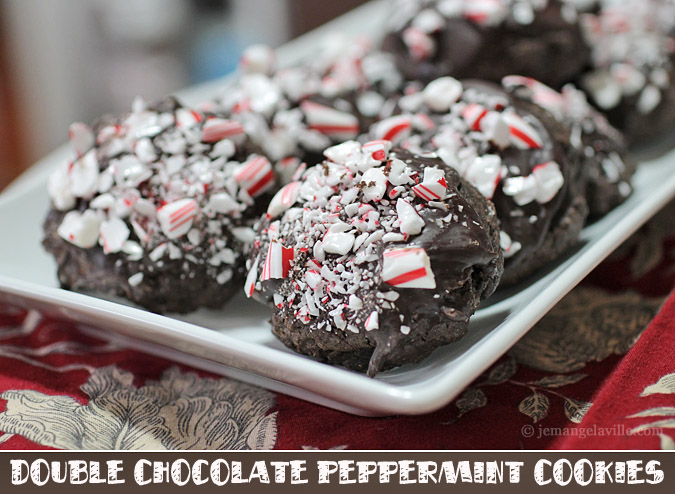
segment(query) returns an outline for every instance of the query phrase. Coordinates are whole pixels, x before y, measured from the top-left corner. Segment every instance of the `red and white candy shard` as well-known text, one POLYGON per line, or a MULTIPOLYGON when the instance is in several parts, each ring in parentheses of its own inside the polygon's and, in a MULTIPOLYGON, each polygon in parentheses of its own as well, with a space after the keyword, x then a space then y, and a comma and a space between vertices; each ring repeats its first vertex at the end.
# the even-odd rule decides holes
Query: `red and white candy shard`
POLYGON ((406 115, 400 115, 381 120, 372 127, 372 133, 376 139, 392 141, 392 143, 396 144, 410 136, 412 124, 411 117, 406 115))
POLYGON ((361 148, 364 153, 371 155, 374 160, 383 161, 387 159, 389 151, 390 151, 392 146, 392 142, 388 140, 372 140, 374 141, 369 141, 363 144, 361 148))
POLYGON ((101 224, 99 229, 100 237, 100 242, 102 243, 105 254, 116 253, 121 250, 128 239, 130 233, 129 229, 123 220, 113 217, 101 224))
POLYGON ((532 173, 527 176, 505 178, 502 189, 505 195, 513 197, 514 201, 520 206, 528 204, 535 200, 541 204, 548 202, 554 198, 564 183, 564 178, 558 164, 552 161, 536 165, 533 169, 532 173))
POLYGON ((198 123, 202 121, 203 117, 201 114, 194 110, 186 108, 180 108, 175 112, 176 118, 176 125, 179 127, 191 127, 198 123))
POLYGON ((470 103, 462 110, 461 115, 464 120, 469 128, 470 129, 476 131, 481 131, 481 122, 483 118, 487 115, 488 109, 483 106, 476 103, 470 103))
POLYGON ((257 280, 257 272, 258 266, 259 258, 260 257, 256 258, 247 275, 244 286, 244 291, 248 299, 253 295, 255 289, 255 285, 257 280))
POLYGON ((271 279, 281 279, 287 277, 291 267, 291 262, 294 258, 294 249, 291 247, 285 247, 280 243, 272 240, 269 245, 266 258, 261 275, 261 281, 265 281, 271 279))
POLYGON ((164 205, 157 210, 157 218, 163 232, 168 238, 173 239, 180 237, 186 234, 191 228, 198 209, 195 199, 186 198, 164 205))
POLYGON ((521 117, 512 111, 505 111, 502 115, 509 127, 511 138, 511 142, 520 149, 540 149, 543 143, 541 138, 535 129, 521 117))
POLYGON ((441 77, 429 83, 423 91, 424 102, 432 111, 440 113, 447 112, 455 102, 457 102, 462 95, 463 89, 461 82, 451 77, 441 77))
POLYGON ((415 288, 432 289, 436 288, 436 284, 434 275, 431 269, 430 260, 428 256, 423 248, 401 248, 386 250, 383 255, 383 259, 382 278, 385 283, 400 288, 415 288))
POLYGON ((57 231, 58 235, 65 240, 81 248, 90 248, 95 246, 99 238, 100 219, 96 212, 87 209, 83 214, 78 211, 70 211, 64 217, 57 231))
POLYGON ((303 101, 300 106, 305 116, 309 128, 338 140, 344 140, 354 138, 359 132, 359 123, 357 117, 349 113, 337 110, 330 107, 309 101, 303 101))
POLYGON ((278 191, 270 202, 268 207, 267 214, 270 218, 275 218, 284 212, 294 204, 300 192, 301 182, 296 181, 288 184, 278 191))
POLYGON ((274 185, 274 173, 273 168, 269 160, 265 157, 257 155, 252 155, 249 160, 240 166, 234 175, 235 179, 242 189, 244 189, 251 197, 255 197, 265 192, 274 185))
POLYGON ((498 184, 502 176, 502 165, 501 158, 497 155, 492 155, 488 154, 476 158, 463 173, 464 178, 481 192, 482 195, 489 199, 493 197, 498 184))
POLYGON ((83 123, 77 122, 70 125, 69 130, 69 137, 70 143, 77 157, 79 158, 83 156, 94 146, 95 142, 94 134, 91 128, 83 123))
POLYGON ((358 158, 361 154, 361 145, 356 141, 351 140, 329 147, 323 151, 324 156, 334 163, 342 164, 346 164, 350 158, 358 158))
POLYGON ((366 331, 371 331, 379 328, 379 316, 377 311, 372 311, 371 313, 366 320, 364 324, 364 327, 366 331))
POLYGON ((416 235, 420 233, 424 227, 425 223, 423 219, 419 215, 415 209, 410 203, 400 197, 396 204, 396 209, 398 217, 400 221, 400 230, 403 234, 412 235, 416 235))
POLYGON ((273 49, 268 46, 260 44, 254 44, 246 49, 240 58, 239 63, 239 69, 245 74, 259 73, 262 74, 270 75, 274 70, 276 62, 276 55, 273 49))
POLYGON ((447 183, 445 179, 445 175, 443 171, 435 167, 429 167, 424 170, 424 177, 421 183, 414 186, 412 189, 415 194, 422 199, 428 201, 435 201, 441 199, 445 196, 447 189, 447 183))
POLYGON ((413 59, 419 61, 429 59, 434 53, 436 48, 436 44, 433 38, 423 31, 414 27, 409 27, 404 30, 402 34, 402 38, 407 48, 409 53, 413 59))
POLYGON ((229 138, 244 134, 244 128, 241 123, 233 120, 227 120, 219 118, 209 118, 204 124, 202 128, 202 142, 209 143, 214 143, 229 138))

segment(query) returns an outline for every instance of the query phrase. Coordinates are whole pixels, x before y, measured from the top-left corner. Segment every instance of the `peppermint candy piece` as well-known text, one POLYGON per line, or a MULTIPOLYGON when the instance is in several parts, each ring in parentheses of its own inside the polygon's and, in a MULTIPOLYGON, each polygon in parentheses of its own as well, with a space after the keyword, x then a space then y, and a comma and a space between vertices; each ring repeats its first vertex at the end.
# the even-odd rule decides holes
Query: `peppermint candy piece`
POLYGON ((477 158, 472 162, 464 173, 464 178, 481 192, 487 198, 491 200, 502 175, 501 158, 497 155, 492 155, 488 154, 477 158))
POLYGON ((252 155, 247 162, 241 165, 234 175, 236 181, 251 197, 255 197, 265 192, 274 185, 274 172, 271 163, 266 157, 257 155, 252 155))
POLYGON ((520 242, 513 242, 510 236, 504 231, 500 231, 500 246, 502 250, 504 258, 508 258, 511 257, 520 250, 521 250, 522 246, 520 242))
POLYGON ((401 160, 397 158, 393 157, 390 163, 389 174, 387 178, 390 183, 395 186, 400 186, 408 184, 413 182, 412 178, 406 173, 406 163, 401 160))
POLYGON ((323 239, 323 249, 326 253, 330 253, 340 255, 346 255, 351 249, 355 240, 354 234, 345 232, 328 232, 323 239))
POLYGON ((247 298, 250 298, 253 294, 255 286, 257 279, 257 271, 258 267, 259 257, 255 259, 255 260, 248 273, 245 281, 244 290, 247 298))
POLYGON ((194 199, 186 198, 164 205, 157 210, 157 218, 164 234, 170 239, 174 239, 186 234, 191 228, 197 213, 197 204, 194 199))
POLYGON ((474 103, 470 103, 462 110, 461 115, 464 120, 469 128, 470 129, 476 131, 481 131, 481 120, 487 115, 488 111, 484 106, 474 103))
POLYGON ((462 94, 463 90, 462 84, 456 79, 452 77, 441 77, 429 83, 423 91, 424 101, 427 106, 434 112, 443 113, 448 111, 454 103, 458 101, 462 94))
POLYGON ((88 209, 83 213, 76 211, 70 211, 64 217, 61 224, 57 230, 58 235, 65 240, 81 248, 90 248, 95 246, 99 237, 100 217, 93 211, 88 209))
POLYGON ((392 147, 391 141, 387 140, 373 140, 365 143, 361 146, 362 151, 367 154, 371 155, 373 159, 380 161, 384 161, 388 158, 388 154, 392 147))
POLYGON ((350 140, 330 147, 324 150, 323 155, 334 163, 342 164, 346 164, 349 158, 358 157, 361 149, 360 144, 356 141, 350 140))
POLYGON ((362 177, 363 193, 365 201, 379 201, 384 197, 387 187, 387 179, 382 169, 378 167, 379 168, 371 168, 365 171, 362 177))
POLYGON ((543 142, 537 131, 521 117, 512 111, 505 111, 502 115, 508 125, 511 136, 511 142, 520 149, 541 149, 543 142))
POLYGON ((371 331, 379 328, 379 315, 377 311, 372 311, 371 313, 366 320, 364 324, 364 327, 366 331, 371 331))
POLYGON ((472 0, 463 3, 464 7, 464 17, 470 21, 482 25, 491 26, 495 26, 501 23, 508 15, 508 8, 503 1, 497 0, 472 0))
POLYGON ((244 134, 244 127, 239 122, 232 120, 227 120, 219 118, 209 118, 204 124, 202 128, 202 142, 207 143, 214 143, 229 138, 244 134))
POLYGON ((383 259, 382 278, 385 283, 401 288, 415 288, 432 289, 436 288, 435 278, 430 265, 430 259, 423 248, 402 248, 386 250, 383 255, 383 259))
POLYGON ((536 200, 540 203, 546 203, 553 199, 564 183, 564 177, 558 164, 554 160, 537 165, 533 169, 532 174, 535 178, 537 183, 537 191, 536 200))
POLYGON ((242 205, 234 199, 226 192, 220 192, 210 196, 207 206, 207 209, 222 214, 228 214, 242 209, 242 205))
POLYGON ((70 143, 77 157, 80 158, 90 150, 95 145, 95 137, 93 131, 87 124, 76 122, 70 125, 68 134, 70 143))
POLYGON ((69 167, 68 163, 64 163, 56 169, 50 174, 47 185, 48 193, 55 208, 61 211, 69 210, 75 206, 76 202, 75 198, 69 186, 69 167))
POLYGON ((99 229, 100 239, 105 254, 116 253, 120 251, 124 247, 125 243, 128 239, 130 233, 129 229, 123 220, 113 217, 101 224, 99 229))
POLYGON ((512 177, 505 179, 502 189, 505 195, 512 196, 517 205, 522 206, 530 203, 535 200, 541 204, 548 202, 554 198, 564 183, 564 177, 561 172, 559 166, 556 162, 551 161, 536 165, 530 175, 522 177, 512 177))
POLYGON ((411 23, 413 27, 429 34, 439 31, 445 26, 446 22, 444 18, 439 13, 432 9, 428 8, 418 13, 414 18, 411 23))
POLYGON ((267 212, 268 218, 275 218, 284 212, 296 202, 300 191, 301 182, 297 181, 288 184, 277 192, 270 202, 267 212))
POLYGON ((280 243, 276 241, 271 241, 269 245, 266 259, 261 275, 261 281, 265 281, 271 279, 282 279, 287 277, 291 267, 291 262, 294 258, 294 249, 291 247, 285 247, 280 243))
POLYGON ((423 31, 415 27, 409 27, 404 30, 402 34, 402 39, 407 48, 410 55, 415 61, 421 61, 429 59, 434 53, 436 49, 436 44, 433 38, 423 31))
POLYGON ((176 123, 177 127, 182 127, 187 128, 191 127, 195 125, 203 120, 203 116, 198 112, 194 110, 186 108, 179 108, 175 113, 176 123))
POLYGON ((432 201, 441 199, 444 197, 447 190, 447 183, 445 179, 445 175, 443 171, 435 167, 429 167, 424 170, 424 177, 422 182, 412 188, 413 192, 422 199, 428 201, 432 201))
POLYGON ((394 144, 396 144, 410 136, 412 124, 411 117, 407 115, 401 115, 397 116, 391 117, 382 120, 374 125, 372 129, 373 136, 377 139, 390 141, 394 144))
POLYGON ((410 235, 416 235, 420 233, 425 226, 425 222, 418 214, 414 207, 410 203, 400 197, 396 204, 396 209, 400 222, 400 231, 405 234, 410 235))
POLYGON ((69 185, 70 191, 75 197, 88 198, 94 195, 98 188, 99 170, 99 165, 97 160, 95 151, 92 149, 81 158, 74 162, 70 168, 69 173, 69 185))
POLYGON ((359 125, 357 117, 349 113, 337 110, 328 106, 309 101, 303 101, 300 106, 306 118, 309 128, 316 131, 333 138, 341 140, 353 139, 359 132, 359 125))
POLYGON ((249 74, 258 73, 267 75, 271 75, 274 70, 276 63, 276 55, 274 50, 267 45, 259 44, 255 44, 248 47, 241 56, 239 62, 239 69, 245 74, 249 74))

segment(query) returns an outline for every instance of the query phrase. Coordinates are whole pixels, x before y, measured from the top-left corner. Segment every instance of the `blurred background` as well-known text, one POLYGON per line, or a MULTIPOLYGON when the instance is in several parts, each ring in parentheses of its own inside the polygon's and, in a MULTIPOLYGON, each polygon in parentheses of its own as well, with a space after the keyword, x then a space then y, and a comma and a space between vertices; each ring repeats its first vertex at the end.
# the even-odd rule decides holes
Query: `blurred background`
POLYGON ((239 56, 246 46, 257 42, 277 46, 315 27, 364 2, 360 0, 321 1, 306 0, 73 0, 56 2, 52 0, 1 0, 0 8, 0 190, 35 161, 65 141, 69 124, 74 121, 89 122, 104 113, 126 111, 137 94, 150 100, 189 85, 222 76, 235 69, 239 56))

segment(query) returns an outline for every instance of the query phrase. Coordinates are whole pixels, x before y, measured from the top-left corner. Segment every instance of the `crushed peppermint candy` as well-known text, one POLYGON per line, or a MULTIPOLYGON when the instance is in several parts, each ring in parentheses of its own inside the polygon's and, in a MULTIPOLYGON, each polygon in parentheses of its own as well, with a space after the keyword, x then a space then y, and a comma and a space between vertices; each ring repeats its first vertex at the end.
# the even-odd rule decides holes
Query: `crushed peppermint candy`
MULTIPOLYGON (((168 98, 150 107, 139 99, 135 101, 131 112, 118 118, 104 120, 94 128, 78 123, 71 125, 69 133, 74 156, 72 161, 56 169, 49 179, 48 190, 54 208, 64 214, 56 233, 64 240, 85 250, 100 244, 104 255, 118 257, 134 263, 135 274, 128 279, 130 286, 137 286, 151 278, 154 268, 170 261, 179 264, 184 276, 193 276, 193 264, 200 264, 210 278, 221 284, 226 284, 243 265, 248 247, 253 240, 254 198, 275 187, 274 169, 267 158, 253 154, 245 158, 251 142, 240 122, 219 114, 212 114, 185 107, 173 99, 168 98)), ((284 268, 272 263, 269 270, 270 276, 284 275, 284 268)))

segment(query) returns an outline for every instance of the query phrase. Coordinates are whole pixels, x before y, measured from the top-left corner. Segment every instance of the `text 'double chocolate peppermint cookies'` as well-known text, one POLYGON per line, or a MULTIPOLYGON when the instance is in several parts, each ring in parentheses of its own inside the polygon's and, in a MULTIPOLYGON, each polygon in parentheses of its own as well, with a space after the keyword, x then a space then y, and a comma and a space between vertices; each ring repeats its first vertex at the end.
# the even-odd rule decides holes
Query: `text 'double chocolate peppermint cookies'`
POLYGON ((59 282, 66 288, 120 296, 156 312, 188 312, 200 307, 219 307, 242 285, 247 248, 253 237, 252 225, 264 208, 255 202, 274 192, 275 181, 272 164, 266 157, 248 153, 248 141, 242 126, 236 121, 187 108, 170 98, 150 107, 138 99, 130 113, 121 117, 100 119, 93 129, 83 124, 72 124, 69 137, 76 157, 53 172, 48 185, 52 208, 45 222, 44 246, 57 260, 59 282))
POLYGON ((581 72, 588 60, 589 50, 584 42, 577 21, 577 12, 574 6, 557 0, 401 0, 396 3, 388 31, 383 40, 383 49, 395 55, 400 69, 411 80, 427 82, 442 76, 451 75, 457 78, 475 78, 498 82, 503 76, 514 73, 533 77, 555 87, 571 81, 581 72))
POLYGON ((261 220, 249 259, 249 273, 244 287, 247 295, 274 306, 273 333, 286 345, 298 352, 373 375, 384 369, 421 360, 439 346, 461 338, 467 330, 469 319, 481 301, 493 292, 503 271, 496 217, 492 206, 481 194, 438 158, 422 157, 398 148, 390 152, 391 142, 379 140, 360 144, 352 140, 325 150, 326 161, 305 171, 301 182, 292 182, 280 190, 270 203, 267 215, 261 220))

